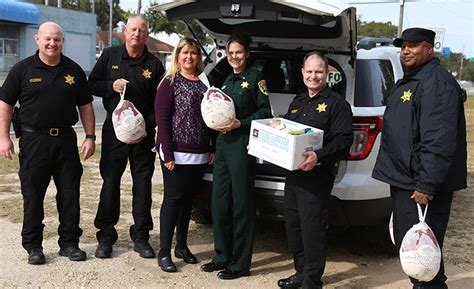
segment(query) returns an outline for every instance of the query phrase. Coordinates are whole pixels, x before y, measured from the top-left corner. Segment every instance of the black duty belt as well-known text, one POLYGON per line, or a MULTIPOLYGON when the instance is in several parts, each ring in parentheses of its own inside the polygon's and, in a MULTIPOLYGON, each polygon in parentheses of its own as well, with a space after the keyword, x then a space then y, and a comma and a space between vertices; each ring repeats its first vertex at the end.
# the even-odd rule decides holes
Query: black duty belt
POLYGON ((22 132, 35 133, 53 136, 59 136, 73 131, 72 127, 67 127, 47 128, 32 127, 30 126, 22 125, 21 130, 22 128, 22 132))

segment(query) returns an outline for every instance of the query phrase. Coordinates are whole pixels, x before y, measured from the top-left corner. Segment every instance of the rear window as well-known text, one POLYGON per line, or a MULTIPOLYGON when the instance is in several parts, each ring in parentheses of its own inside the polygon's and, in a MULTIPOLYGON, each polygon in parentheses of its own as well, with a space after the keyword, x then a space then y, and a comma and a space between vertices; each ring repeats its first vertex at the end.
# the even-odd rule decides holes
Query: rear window
POLYGON ((357 60, 356 71, 356 78, 355 89, 354 106, 359 107, 370 107, 385 106, 387 102, 390 92, 395 83, 393 66, 390 60, 385 60, 375 59, 373 60, 357 60))

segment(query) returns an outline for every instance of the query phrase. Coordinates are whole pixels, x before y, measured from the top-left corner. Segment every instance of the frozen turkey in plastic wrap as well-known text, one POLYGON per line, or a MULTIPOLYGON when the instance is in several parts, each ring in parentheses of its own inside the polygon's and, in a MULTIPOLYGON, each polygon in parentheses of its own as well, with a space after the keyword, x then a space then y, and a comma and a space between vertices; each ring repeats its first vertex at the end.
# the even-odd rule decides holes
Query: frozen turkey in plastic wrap
POLYGON ((124 143, 131 144, 136 143, 147 135, 146 130, 146 126, 145 121, 143 116, 130 101, 124 99, 126 85, 123 90, 121 94, 120 92, 121 99, 112 114, 112 121, 114 129, 117 139, 124 143))
POLYGON ((401 244, 400 251, 400 260, 402 268, 407 275, 420 281, 431 281, 436 275, 440 269, 441 251, 438 243, 433 232, 424 220, 425 219, 428 206, 427 204, 423 215, 421 211, 421 207, 418 203, 417 205, 420 222, 414 225, 405 235, 401 244))
POLYGON ((202 116, 206 125, 210 128, 216 130, 220 127, 230 124, 230 119, 235 118, 235 110, 233 100, 221 90, 214 87, 210 87, 204 94, 201 104, 201 110, 202 116))

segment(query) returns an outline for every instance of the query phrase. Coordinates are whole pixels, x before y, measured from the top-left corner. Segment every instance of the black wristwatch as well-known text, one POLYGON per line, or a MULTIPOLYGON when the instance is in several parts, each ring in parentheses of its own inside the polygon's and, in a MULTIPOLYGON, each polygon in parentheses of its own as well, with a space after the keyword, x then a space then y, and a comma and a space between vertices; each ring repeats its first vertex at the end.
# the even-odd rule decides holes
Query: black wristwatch
POLYGON ((85 138, 88 139, 93 139, 91 140, 96 141, 96 135, 94 134, 86 134, 85 138))

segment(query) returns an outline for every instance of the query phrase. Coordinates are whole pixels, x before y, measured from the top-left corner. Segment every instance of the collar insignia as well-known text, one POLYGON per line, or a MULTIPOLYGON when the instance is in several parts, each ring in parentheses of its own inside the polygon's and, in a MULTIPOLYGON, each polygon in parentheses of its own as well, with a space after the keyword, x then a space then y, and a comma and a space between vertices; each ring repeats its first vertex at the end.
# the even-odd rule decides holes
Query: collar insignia
POLYGON ((322 104, 318 104, 318 107, 316 109, 319 113, 324 112, 326 112, 327 105, 323 102, 322 104))
POLYGON ((151 73, 148 69, 144 69, 142 73, 142 75, 146 78, 151 78, 152 72, 151 73))
POLYGON ((42 78, 38 77, 34 78, 29 79, 30 84, 31 83, 35 83, 42 82, 42 78))
POLYGON ((73 84, 75 84, 74 77, 75 76, 72 76, 69 74, 64 76, 65 80, 65 83, 69 84, 71 86, 73 84))
POLYGON ((242 88, 249 88, 249 82, 245 81, 243 81, 241 85, 242 88))
POLYGON ((408 91, 404 91, 402 96, 400 97, 403 101, 403 103, 407 101, 410 101, 411 99, 411 97, 412 93, 410 89, 408 91))

